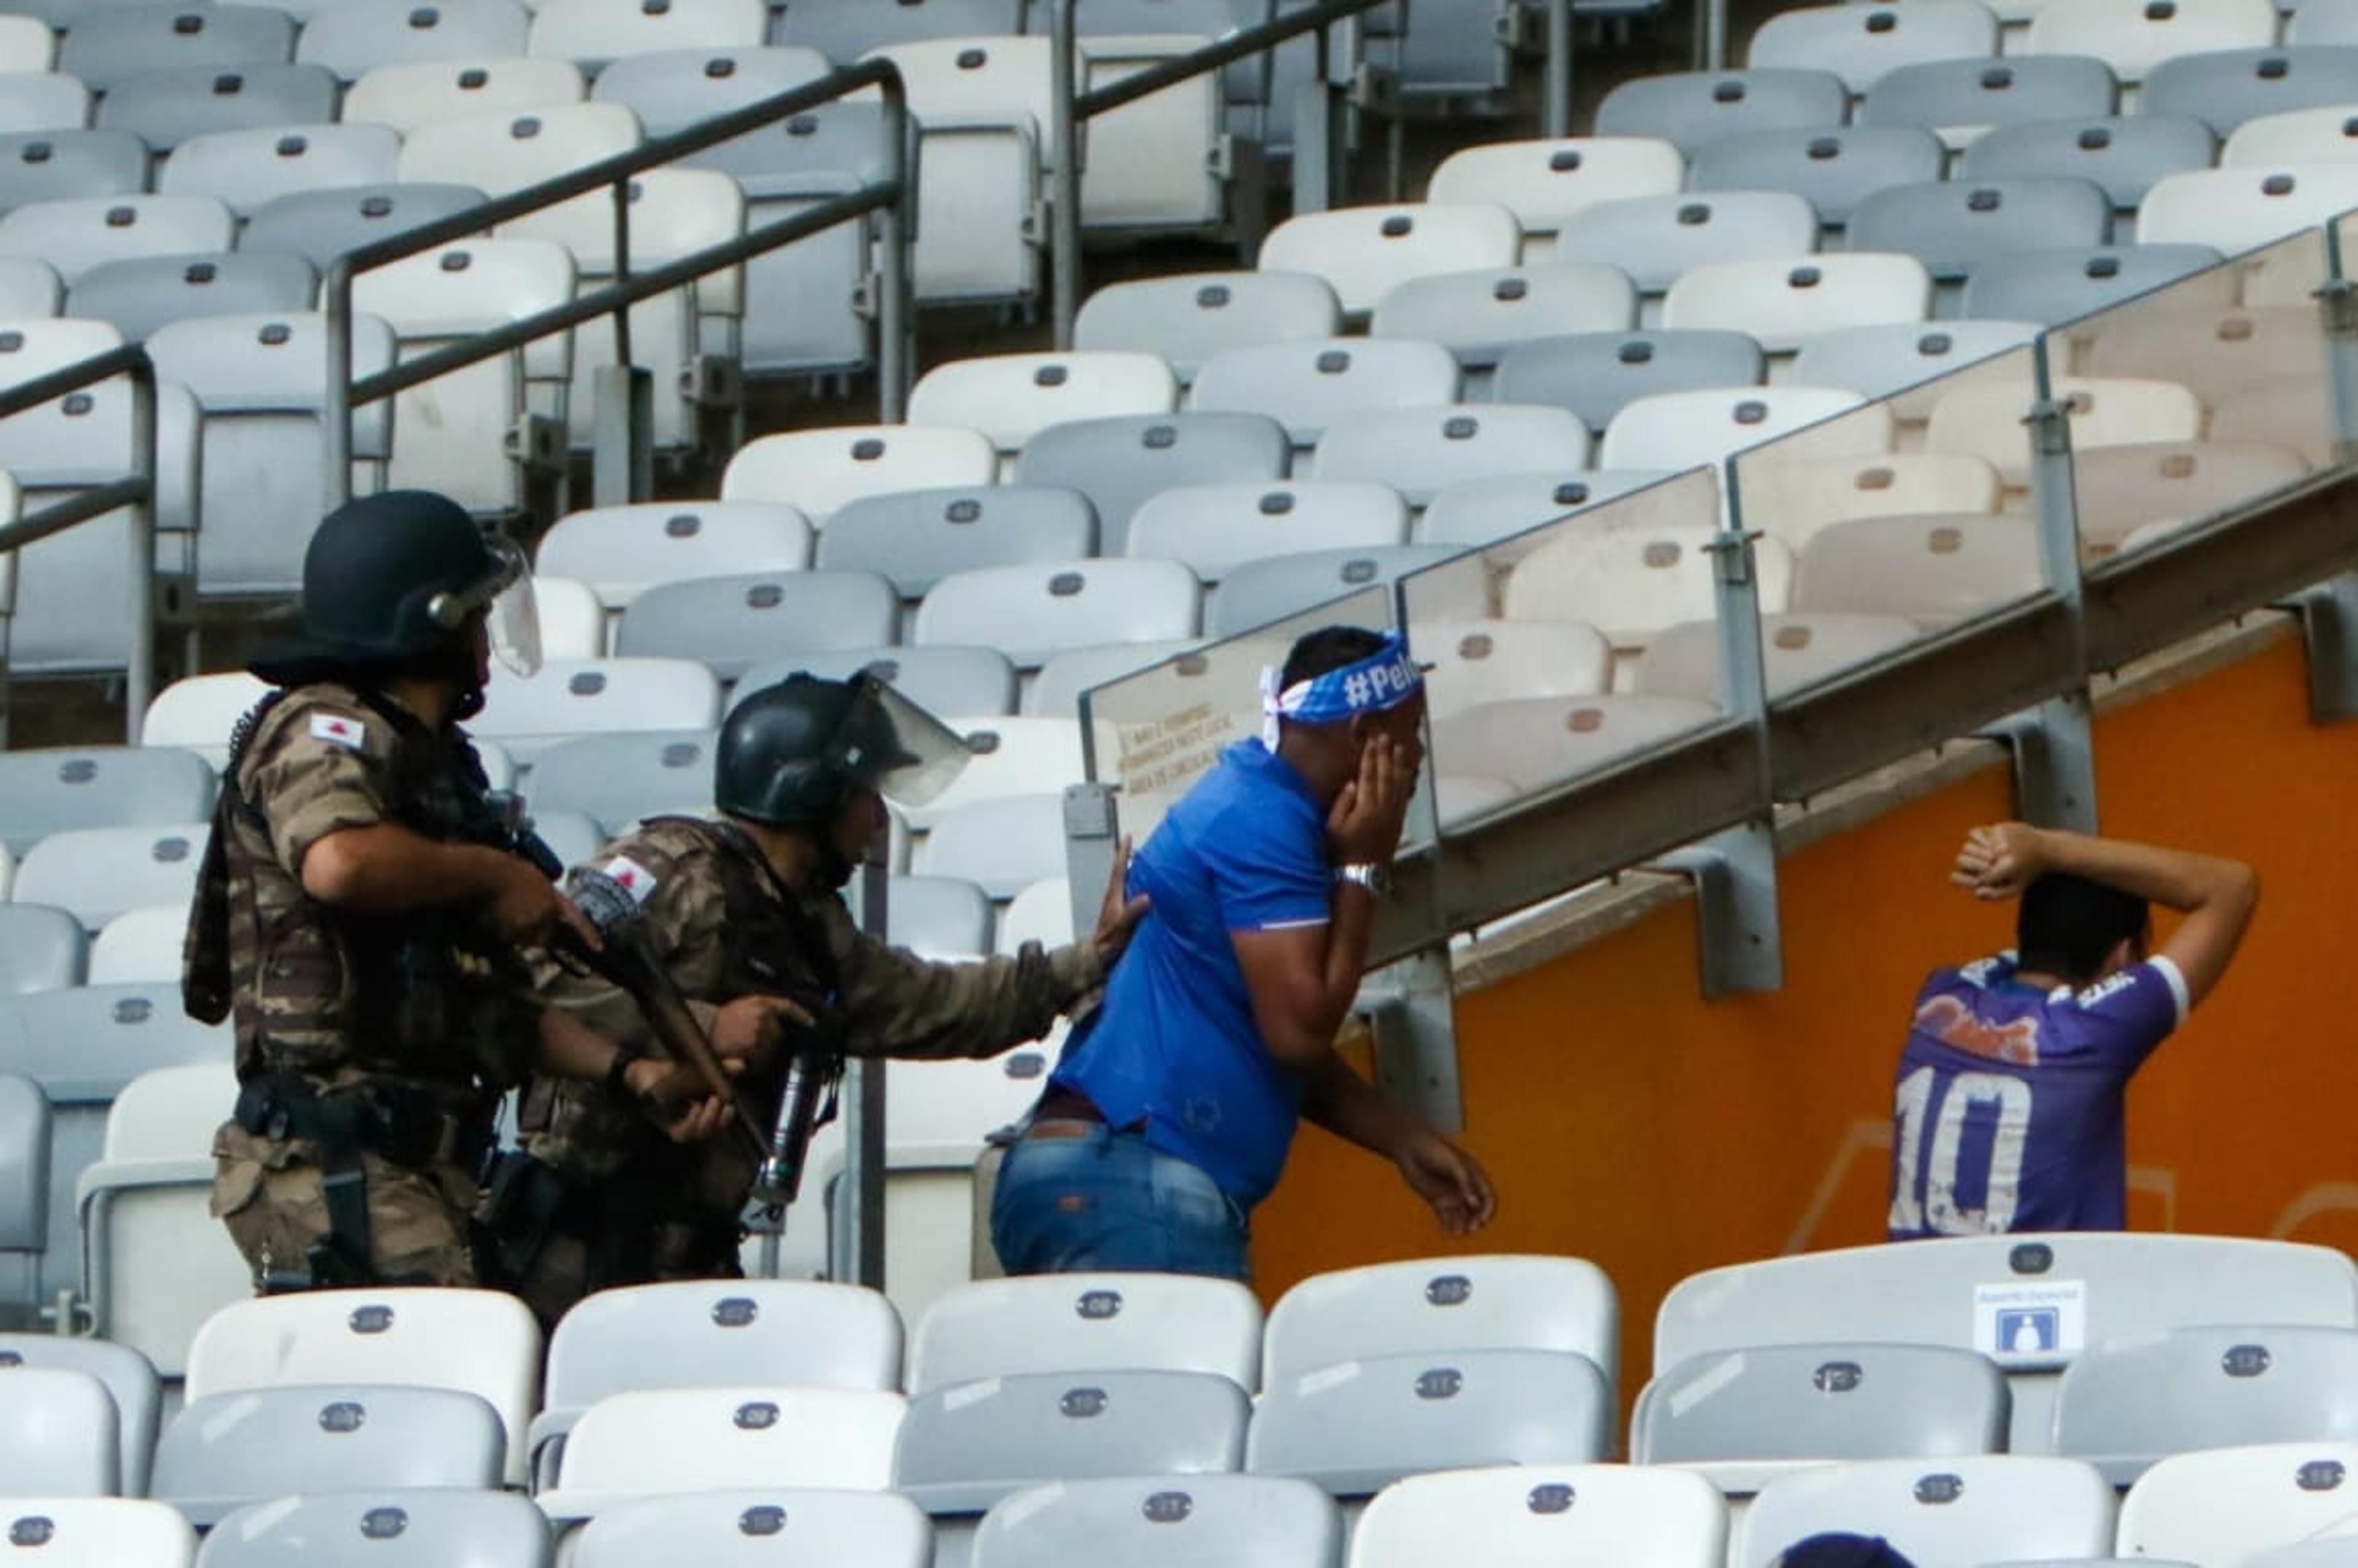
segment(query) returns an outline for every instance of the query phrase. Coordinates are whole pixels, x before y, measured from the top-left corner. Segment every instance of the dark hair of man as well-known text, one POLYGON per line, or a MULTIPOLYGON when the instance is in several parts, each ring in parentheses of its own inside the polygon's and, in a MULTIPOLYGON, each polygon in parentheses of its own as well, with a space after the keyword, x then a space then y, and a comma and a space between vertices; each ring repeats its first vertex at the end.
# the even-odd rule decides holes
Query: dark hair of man
POLYGON ((1386 643, 1382 634, 1357 627, 1336 625, 1303 634, 1293 646, 1281 673, 1281 689, 1289 689, 1298 684, 1363 661, 1381 650, 1386 643))
POLYGON ((2017 923, 2018 964, 2023 970, 2058 976, 2073 984, 2087 984, 2097 978, 2107 956, 2119 943, 2143 938, 2149 929, 2150 916, 2147 901, 2085 878, 2065 873, 2049 873, 2031 881, 2020 898, 2017 923))

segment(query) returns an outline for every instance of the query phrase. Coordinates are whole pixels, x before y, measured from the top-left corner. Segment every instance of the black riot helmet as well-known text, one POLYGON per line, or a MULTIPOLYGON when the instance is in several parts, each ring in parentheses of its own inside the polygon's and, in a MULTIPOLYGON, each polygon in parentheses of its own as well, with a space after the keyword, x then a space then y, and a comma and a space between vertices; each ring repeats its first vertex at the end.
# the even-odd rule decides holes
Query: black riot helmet
POLYGON ((521 553, 511 544, 486 533, 464 509, 443 495, 401 489, 354 500, 330 513, 314 533, 305 557, 299 632, 254 661, 253 672, 274 684, 287 685, 332 675, 414 674, 455 677, 468 689, 474 686, 473 655, 466 629, 471 617, 485 616, 493 650, 509 668, 529 675, 538 665, 538 650, 528 576, 521 553))
POLYGON ((869 787, 906 806, 929 804, 962 770, 970 753, 962 739, 867 671, 845 682, 798 673, 739 702, 723 723, 716 752, 715 803, 724 813, 770 826, 824 834, 834 825, 856 788, 869 787))

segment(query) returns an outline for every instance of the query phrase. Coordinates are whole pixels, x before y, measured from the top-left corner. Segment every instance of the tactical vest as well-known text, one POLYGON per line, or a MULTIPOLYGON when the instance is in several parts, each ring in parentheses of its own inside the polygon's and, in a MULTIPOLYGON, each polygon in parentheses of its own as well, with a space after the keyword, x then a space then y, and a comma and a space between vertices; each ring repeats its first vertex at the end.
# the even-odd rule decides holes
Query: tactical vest
POLYGON ((364 708, 392 729, 389 818, 427 838, 518 850, 515 836, 493 799, 478 757, 457 730, 437 732, 397 704, 365 690, 326 685, 274 692, 242 720, 235 733, 190 921, 183 994, 190 1014, 212 1022, 233 1015, 240 1078, 287 1073, 325 1084, 378 1076, 468 1087, 478 1081, 503 1087, 521 1081, 537 1047, 529 973, 517 952, 492 934, 478 910, 465 906, 375 916, 330 907, 309 897, 270 849, 269 801, 248 799, 242 775, 248 750, 271 722, 296 722, 314 700, 364 708))

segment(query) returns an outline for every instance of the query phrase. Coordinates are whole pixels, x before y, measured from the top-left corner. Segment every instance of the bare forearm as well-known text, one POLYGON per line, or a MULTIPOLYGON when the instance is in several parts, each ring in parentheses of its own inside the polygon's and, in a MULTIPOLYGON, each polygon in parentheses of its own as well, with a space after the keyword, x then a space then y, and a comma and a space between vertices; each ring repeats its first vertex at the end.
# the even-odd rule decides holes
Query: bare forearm
POLYGON ((1370 893, 1353 883, 1341 883, 1334 890, 1330 921, 1314 933, 1324 945, 1314 957, 1288 969, 1275 1006, 1256 996, 1256 1014, 1268 1049, 1282 1066, 1307 1077, 1333 1057, 1333 1042, 1356 999, 1365 967, 1371 933, 1373 903, 1370 893))
POLYGON ((1345 1140, 1388 1159, 1398 1159, 1409 1140, 1422 1129, 1413 1117, 1386 1098, 1331 1048, 1323 1060, 1304 1075, 1302 1112, 1305 1119, 1345 1140))
POLYGON ((511 858, 486 846, 438 842, 392 822, 332 832, 311 846, 302 858, 301 879, 306 892, 326 903, 362 914, 384 914, 485 902, 494 897, 514 869, 511 858))
POLYGON ((601 1081, 611 1067, 620 1047, 563 1008, 547 1007, 540 1013, 539 1065, 546 1075, 556 1077, 590 1082, 601 1081))
POLYGON ((1334 892, 1328 932, 1329 944, 1323 969, 1324 993, 1319 1021, 1321 1036, 1330 1041, 1343 1022, 1356 999, 1365 970, 1371 936, 1375 903, 1371 892, 1356 882, 1338 881, 1334 892))
POLYGON ((2041 829, 2039 836, 2040 851, 2049 870, 2080 876, 2181 913, 2247 899, 2255 881, 2249 868, 2234 860, 2190 851, 2093 837, 2058 829, 2041 829))

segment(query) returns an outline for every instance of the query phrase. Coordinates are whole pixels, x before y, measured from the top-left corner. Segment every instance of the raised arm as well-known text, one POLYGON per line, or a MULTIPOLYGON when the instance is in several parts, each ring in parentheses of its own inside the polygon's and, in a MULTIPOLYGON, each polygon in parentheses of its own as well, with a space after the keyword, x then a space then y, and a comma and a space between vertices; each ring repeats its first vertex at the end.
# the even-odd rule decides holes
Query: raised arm
POLYGON ((2186 980, 2190 1000, 2199 1003, 2222 979, 2256 909, 2260 889, 2254 871, 2243 862, 2201 853, 2010 823, 1974 829, 1960 855, 1951 881, 1985 900, 2016 896, 2035 878, 2051 871, 2077 875, 2181 913, 2185 917, 2161 948, 2186 980))

